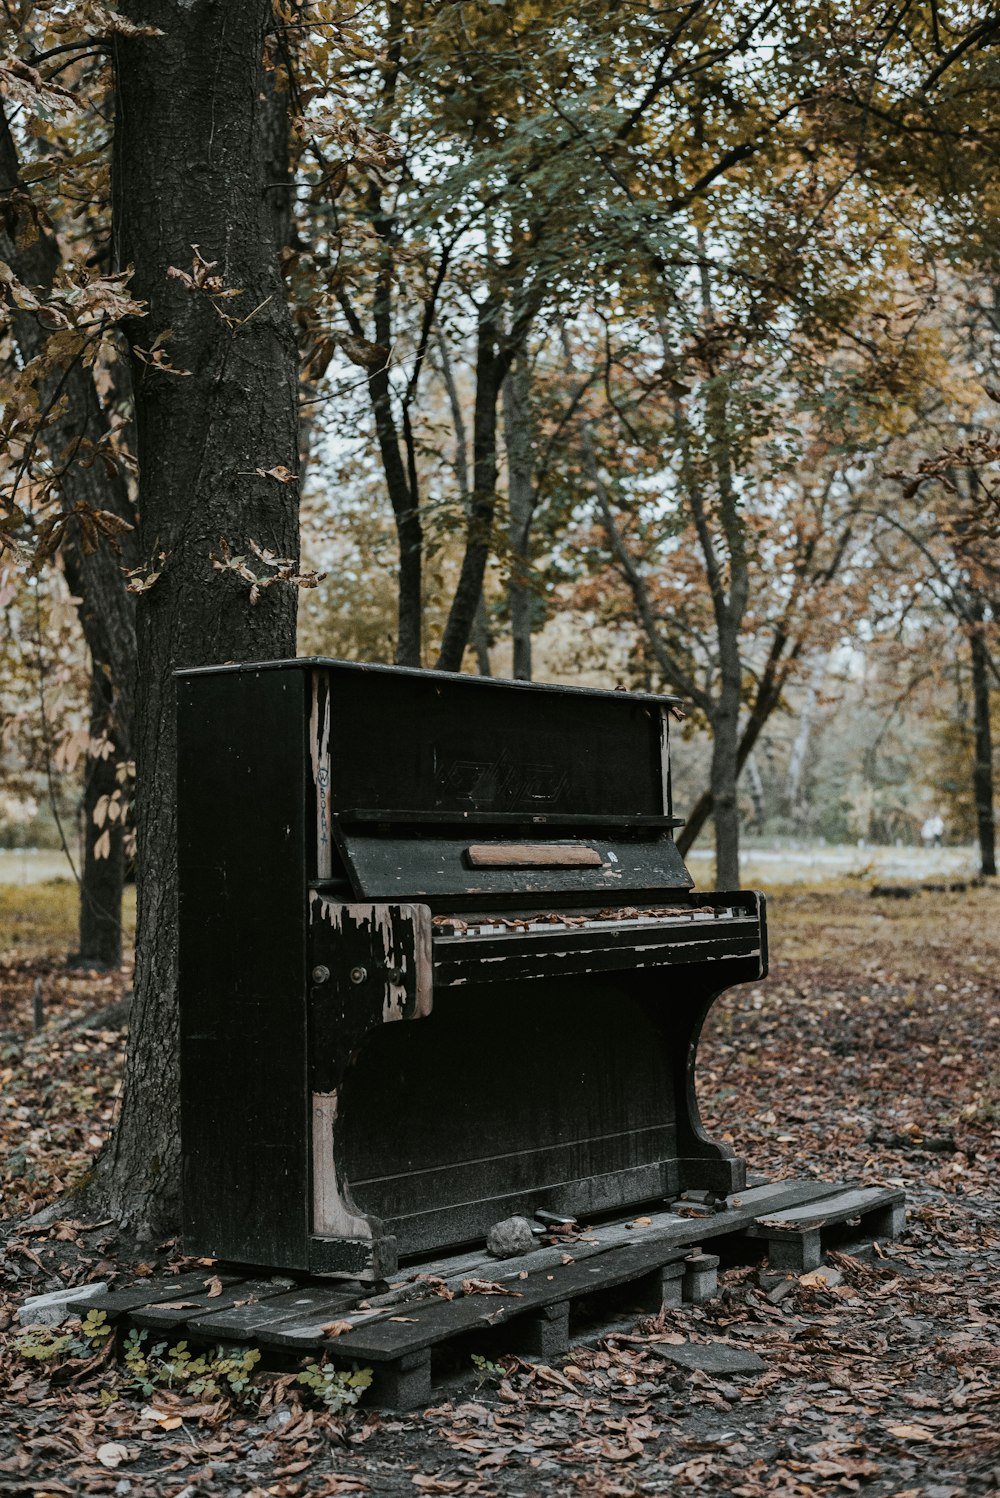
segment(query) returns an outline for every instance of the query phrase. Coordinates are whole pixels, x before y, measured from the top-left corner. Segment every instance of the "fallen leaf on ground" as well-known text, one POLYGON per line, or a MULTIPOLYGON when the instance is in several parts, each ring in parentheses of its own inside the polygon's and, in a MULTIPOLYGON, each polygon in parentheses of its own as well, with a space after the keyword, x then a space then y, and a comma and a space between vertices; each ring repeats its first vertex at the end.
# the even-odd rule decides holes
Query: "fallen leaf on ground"
POLYGON ((98 1461, 107 1468, 117 1468, 122 1462, 131 1460, 131 1453, 129 1448, 121 1443, 113 1442, 106 1442, 97 1448, 96 1455, 98 1461))

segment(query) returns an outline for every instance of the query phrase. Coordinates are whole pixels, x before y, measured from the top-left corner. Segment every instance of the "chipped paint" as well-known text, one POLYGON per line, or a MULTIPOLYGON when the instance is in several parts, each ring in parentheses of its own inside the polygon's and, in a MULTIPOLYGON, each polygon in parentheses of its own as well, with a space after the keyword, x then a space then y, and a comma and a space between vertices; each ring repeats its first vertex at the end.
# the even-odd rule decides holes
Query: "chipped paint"
POLYGON ((426 906, 332 901, 314 889, 309 895, 313 917, 322 921, 336 934, 344 935, 348 925, 355 931, 368 930, 381 965, 372 976, 381 979, 383 991, 381 1010, 383 1023, 429 1016, 433 1002, 431 913, 426 906), (411 982, 413 993, 412 1007, 407 993, 411 982), (401 976, 395 981, 391 974, 397 969, 401 976))
POLYGON ((315 792, 317 877, 321 879, 332 877, 330 734, 331 730, 331 701, 328 683, 322 673, 313 671, 309 733, 309 748, 315 792), (322 696, 322 720, 320 716, 320 700, 322 696))
POLYGON ((663 814, 668 817, 672 816, 672 794, 669 737, 669 709, 660 708, 660 761, 662 806, 663 814))
POLYGON ((354 1210, 347 1191, 342 1192, 338 1182, 335 1160, 334 1139, 339 1095, 335 1091, 328 1093, 312 1093, 313 1228, 316 1235, 344 1238, 372 1240, 372 1226, 368 1218, 354 1210))

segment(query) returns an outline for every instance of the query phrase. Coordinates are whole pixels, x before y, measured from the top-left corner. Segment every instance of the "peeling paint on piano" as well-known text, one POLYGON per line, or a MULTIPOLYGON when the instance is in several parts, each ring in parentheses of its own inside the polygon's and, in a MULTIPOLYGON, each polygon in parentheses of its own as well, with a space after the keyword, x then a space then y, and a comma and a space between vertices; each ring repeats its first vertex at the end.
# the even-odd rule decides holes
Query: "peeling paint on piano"
POLYGON ((311 679, 312 688, 309 741, 316 809, 316 872, 318 878, 330 878, 332 872, 330 757, 331 706, 329 685, 324 673, 313 672, 311 679))

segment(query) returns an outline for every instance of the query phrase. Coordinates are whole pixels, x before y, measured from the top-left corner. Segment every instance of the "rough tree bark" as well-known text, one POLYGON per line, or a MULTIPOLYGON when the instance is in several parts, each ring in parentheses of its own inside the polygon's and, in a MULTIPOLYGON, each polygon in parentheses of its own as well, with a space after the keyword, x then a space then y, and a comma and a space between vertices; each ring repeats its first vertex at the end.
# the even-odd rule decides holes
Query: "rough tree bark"
POLYGON ((533 323, 544 300, 545 288, 540 282, 525 290, 522 285, 512 299, 515 310, 510 318, 509 329, 504 328, 503 299, 499 291, 491 289, 477 306, 476 380, 473 428, 473 482, 467 516, 464 554, 436 665, 438 669, 459 671, 481 601, 486 566, 489 559, 497 500, 497 422, 501 390, 511 365, 525 347, 533 323))
POLYGON ((528 368, 522 355, 513 361, 503 386, 504 435, 508 474, 508 541, 510 556, 508 596, 512 638, 512 674, 515 679, 532 680, 532 622, 534 598, 530 583, 530 534, 535 504, 532 461, 532 440, 529 399, 530 383, 528 368))
MULTIPOLYGON (((437 339, 438 354, 449 402, 455 436, 454 466, 457 484, 464 512, 468 518, 471 499, 467 454, 467 434, 460 396, 446 340, 439 329, 437 339)), ((492 671, 489 653, 489 630, 484 598, 482 591, 471 631, 470 642, 476 657, 479 675, 490 676, 492 671)))
POLYGON ((500 352, 502 326, 500 299, 490 292, 477 311, 476 384, 473 429, 473 484, 468 509, 466 544, 459 576, 436 663, 437 669, 459 671, 481 599, 485 570, 490 551, 492 527, 496 504, 497 458, 497 410, 500 390, 510 359, 500 352))
POLYGON ((162 34, 114 40, 117 103, 113 183, 115 250, 119 265, 135 265, 134 292, 148 304, 148 315, 128 330, 130 345, 147 350, 159 340, 177 374, 149 365, 138 352, 133 359, 140 484, 140 554, 161 576, 139 599, 137 614, 139 681, 136 716, 138 893, 135 999, 119 1121, 98 1168, 91 1194, 122 1224, 155 1231, 175 1223, 179 1183, 177 1112, 175 732, 172 671, 178 667, 294 654, 296 599, 294 588, 277 583, 253 606, 247 584, 230 569, 213 570, 212 554, 253 554, 252 541, 282 557, 297 557, 297 486, 257 473, 280 466, 294 474, 297 460, 297 355, 265 192, 269 178, 260 114, 266 84, 262 60, 270 0, 125 0, 124 14, 162 34), (173 272, 191 272, 199 256, 212 270, 194 272, 196 287, 173 272), (219 277, 215 286, 238 296, 216 296, 206 277, 219 277))
POLYGON ((970 633, 975 741, 975 757, 973 783, 981 866, 983 876, 996 876, 993 762, 988 653, 983 635, 984 606, 978 599, 972 609, 976 621, 970 633))
MULTIPOLYGON (((76 524, 69 526, 62 550, 63 569, 71 594, 79 600, 78 613, 92 668, 90 730, 95 741, 109 734, 114 743, 114 759, 88 759, 83 801, 84 855, 80 894, 79 959, 113 967, 121 961, 121 905, 124 864, 121 824, 111 824, 109 857, 96 859, 94 813, 99 798, 115 789, 115 762, 131 759, 136 669, 136 642, 133 599, 127 592, 121 566, 135 564, 135 532, 121 536, 119 553, 104 541, 91 553, 82 548, 76 524)), ((58 475, 57 488, 61 507, 68 515, 78 507, 107 510, 132 525, 135 519, 124 474, 80 457, 81 444, 105 445, 110 431, 109 418, 90 371, 77 359, 66 369, 56 369, 41 380, 39 394, 42 410, 57 391, 64 404, 62 413, 47 425, 43 444, 58 475)), ((48 292, 63 261, 54 231, 33 205, 29 191, 21 181, 16 147, 4 111, 0 108, 0 254, 24 285, 48 292)), ((44 354, 49 335, 34 312, 14 311, 13 333, 24 362, 44 354)))

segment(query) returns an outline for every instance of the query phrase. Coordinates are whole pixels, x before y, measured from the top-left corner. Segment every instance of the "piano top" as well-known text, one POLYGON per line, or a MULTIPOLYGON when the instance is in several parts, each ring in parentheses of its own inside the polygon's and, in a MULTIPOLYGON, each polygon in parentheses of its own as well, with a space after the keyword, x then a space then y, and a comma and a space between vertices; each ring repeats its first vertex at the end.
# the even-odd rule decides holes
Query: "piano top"
POLYGON ((230 783, 264 782, 273 769, 276 726, 305 773, 296 783, 306 826, 315 827, 315 841, 307 853, 307 879, 341 879, 356 900, 420 900, 439 913, 498 901, 498 909, 534 902, 636 903, 693 883, 674 844, 668 749, 671 697, 652 693, 597 690, 299 656, 289 660, 195 668, 177 673, 180 711, 228 746, 230 783), (267 734, 245 725, 257 723, 264 702, 271 717, 267 734))
POLYGON ((681 704, 682 698, 672 695, 640 691, 594 688, 492 677, 392 665, 351 661, 317 656, 304 656, 287 659, 184 668, 175 671, 174 675, 181 679, 210 675, 228 675, 276 671, 325 669, 376 676, 384 675, 461 684, 481 689, 510 690, 642 702, 667 707, 681 704))

